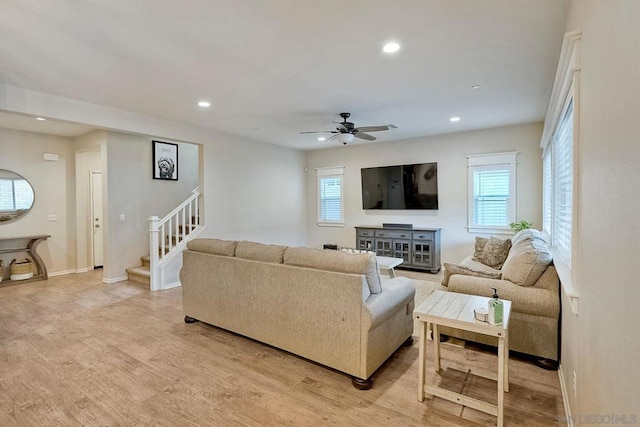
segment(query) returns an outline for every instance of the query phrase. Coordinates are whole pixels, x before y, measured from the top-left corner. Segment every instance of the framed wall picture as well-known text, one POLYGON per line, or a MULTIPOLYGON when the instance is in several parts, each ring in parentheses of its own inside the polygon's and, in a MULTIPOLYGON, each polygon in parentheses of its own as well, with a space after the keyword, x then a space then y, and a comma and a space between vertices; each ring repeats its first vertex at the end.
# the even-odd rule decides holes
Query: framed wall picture
POLYGON ((178 146, 177 144, 158 141, 153 140, 153 179, 170 180, 178 181, 178 146))

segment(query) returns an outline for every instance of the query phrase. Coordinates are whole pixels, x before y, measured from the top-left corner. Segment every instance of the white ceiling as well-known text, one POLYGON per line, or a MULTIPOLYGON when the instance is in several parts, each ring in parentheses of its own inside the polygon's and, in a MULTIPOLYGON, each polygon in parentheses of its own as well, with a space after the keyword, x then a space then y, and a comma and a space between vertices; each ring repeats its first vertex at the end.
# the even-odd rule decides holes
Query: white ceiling
MULTIPOLYGON (((399 128, 375 133, 379 142, 544 120, 563 36, 568 5, 566 0, 253 0, 117 0, 23 0, 2 2, 0 13, 0 82, 17 87, 206 127, 262 141, 308 150, 339 144, 316 141, 317 135, 300 135, 301 131, 332 130, 340 112, 348 111, 357 127, 393 123, 399 128), (391 39, 403 46, 395 55, 382 54, 380 47, 391 39), (195 105, 201 98, 212 102, 206 111, 195 105), (451 116, 462 117, 458 123, 449 123, 451 116)), ((356 139, 353 144, 369 142, 356 139)))

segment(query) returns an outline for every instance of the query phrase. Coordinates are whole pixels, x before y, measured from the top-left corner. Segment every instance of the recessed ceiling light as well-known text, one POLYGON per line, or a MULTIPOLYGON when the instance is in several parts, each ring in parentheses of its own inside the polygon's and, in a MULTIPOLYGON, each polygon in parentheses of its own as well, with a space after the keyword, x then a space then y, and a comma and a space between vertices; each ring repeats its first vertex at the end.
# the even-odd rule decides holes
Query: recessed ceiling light
POLYGON ((385 53, 392 53, 396 52, 400 49, 400 45, 398 43, 394 42, 390 42, 386 44, 385 44, 382 49, 385 53))
POLYGON ((471 88, 475 90, 480 88, 480 85, 476 85, 478 84, 474 85, 471 87, 471 88))
POLYGON ((450 122, 457 122, 461 120, 461 118, 459 117, 452 117, 448 120, 450 120, 450 122))
POLYGON ((318 141, 324 141, 327 139, 324 137, 318 137, 318 139, 317 137, 318 141))
POLYGON ((36 117, 36 120, 43 121, 47 120, 46 119, 41 117, 36 117))
POLYGON ((210 107, 210 102, 206 101, 199 101, 198 104, 198 106, 205 108, 210 107))

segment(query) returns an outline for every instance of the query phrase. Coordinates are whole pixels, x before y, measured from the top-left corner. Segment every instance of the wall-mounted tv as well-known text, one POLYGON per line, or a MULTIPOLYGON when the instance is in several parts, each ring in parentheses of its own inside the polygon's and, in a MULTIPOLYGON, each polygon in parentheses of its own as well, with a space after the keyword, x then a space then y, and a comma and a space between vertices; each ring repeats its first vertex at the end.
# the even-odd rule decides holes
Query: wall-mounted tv
POLYGON ((380 209, 385 210, 389 209, 398 210, 409 209, 438 210, 437 162, 430 163, 414 164, 366 168, 361 168, 362 195, 363 209, 367 210, 374 209, 380 209))

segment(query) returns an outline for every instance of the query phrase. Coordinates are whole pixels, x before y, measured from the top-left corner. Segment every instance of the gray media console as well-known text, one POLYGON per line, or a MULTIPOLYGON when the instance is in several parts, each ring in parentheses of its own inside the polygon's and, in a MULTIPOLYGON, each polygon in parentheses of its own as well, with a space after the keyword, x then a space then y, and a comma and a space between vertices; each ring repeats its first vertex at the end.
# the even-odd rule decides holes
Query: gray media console
POLYGON ((356 226, 356 248, 364 250, 375 251, 377 255, 399 258, 404 258, 404 263, 399 267, 405 267, 430 271, 432 273, 436 273, 441 269, 440 252, 440 228, 422 228, 402 227, 393 225, 393 227, 373 226, 356 226))

